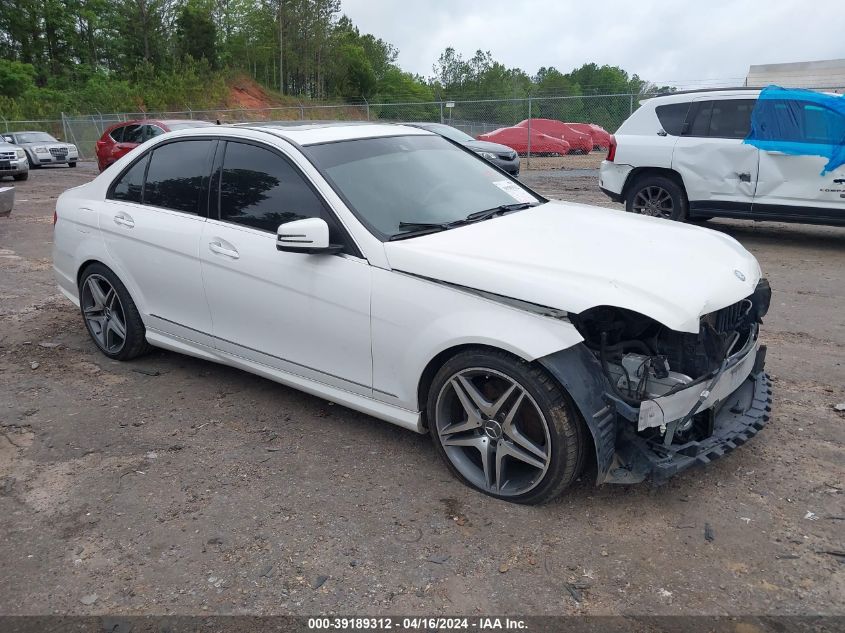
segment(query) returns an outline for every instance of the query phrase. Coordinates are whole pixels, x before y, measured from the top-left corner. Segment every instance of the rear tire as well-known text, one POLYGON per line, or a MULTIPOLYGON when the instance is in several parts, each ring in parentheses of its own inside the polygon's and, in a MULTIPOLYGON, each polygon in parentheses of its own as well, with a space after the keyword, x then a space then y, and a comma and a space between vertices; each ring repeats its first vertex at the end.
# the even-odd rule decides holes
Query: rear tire
POLYGON ((646 175, 637 179, 629 189, 626 196, 626 210, 629 212, 678 221, 686 221, 688 217, 688 201, 683 187, 673 179, 665 176, 655 175, 646 175))
POLYGON ((462 352, 448 360, 435 375, 428 394, 426 411, 431 434, 437 451, 452 473, 467 485, 498 499, 524 504, 540 504, 554 499, 576 479, 581 471, 587 444, 585 428, 561 386, 541 368, 502 351, 479 348, 462 352))
POLYGON ((145 339, 145 327, 135 304, 123 283, 109 268, 99 263, 94 263, 87 266, 80 277, 79 288, 80 307, 85 325, 92 339, 102 353, 112 359, 123 361, 130 360, 146 353, 152 348, 145 339))

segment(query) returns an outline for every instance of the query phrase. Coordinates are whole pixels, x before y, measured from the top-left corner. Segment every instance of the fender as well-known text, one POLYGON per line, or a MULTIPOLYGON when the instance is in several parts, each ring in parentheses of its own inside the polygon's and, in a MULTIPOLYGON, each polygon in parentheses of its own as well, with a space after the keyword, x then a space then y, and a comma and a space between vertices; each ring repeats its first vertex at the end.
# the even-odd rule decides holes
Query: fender
POLYGON ((378 397, 412 410, 418 410, 420 405, 417 400, 419 382, 425 368, 440 353, 451 348, 467 345, 483 345, 501 349, 529 361, 572 346, 584 340, 569 320, 536 314, 433 281, 397 272, 373 268, 372 318, 373 388, 378 397), (407 336, 408 324, 412 324, 415 333, 412 339, 407 336))
POLYGON ((553 375, 569 394, 590 431, 594 441, 598 471, 596 485, 600 484, 606 480, 616 450, 617 420, 616 409, 605 401, 603 395, 610 391, 610 386, 602 373, 600 363, 582 342, 539 359, 539 363, 553 375))

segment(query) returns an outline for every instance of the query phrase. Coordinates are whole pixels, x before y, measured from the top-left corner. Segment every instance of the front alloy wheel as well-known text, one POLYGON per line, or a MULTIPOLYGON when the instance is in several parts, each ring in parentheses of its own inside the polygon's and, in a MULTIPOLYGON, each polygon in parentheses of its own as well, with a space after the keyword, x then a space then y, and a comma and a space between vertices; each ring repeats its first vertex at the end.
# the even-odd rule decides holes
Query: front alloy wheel
POLYGON ((548 425, 541 411, 528 393, 512 378, 488 368, 470 368, 454 374, 443 387, 438 399, 435 421, 440 441, 451 462, 463 476, 477 487, 501 496, 513 496, 527 493, 536 486, 549 467, 551 442, 548 425))
POLYGON ((584 443, 580 420, 571 410, 560 386, 540 368, 502 352, 485 350, 464 352, 449 360, 434 378, 428 401, 429 425, 439 452, 454 473, 470 485, 492 496, 521 503, 540 503, 555 498, 580 472, 584 443))

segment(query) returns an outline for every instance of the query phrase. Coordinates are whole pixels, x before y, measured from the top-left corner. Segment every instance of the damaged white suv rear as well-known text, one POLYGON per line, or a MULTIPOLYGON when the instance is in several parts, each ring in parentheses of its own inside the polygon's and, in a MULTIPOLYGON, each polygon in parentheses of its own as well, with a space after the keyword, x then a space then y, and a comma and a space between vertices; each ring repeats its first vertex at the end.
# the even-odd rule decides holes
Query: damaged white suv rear
POLYGON ((280 125, 218 126, 164 134, 134 150, 90 183, 63 193, 57 204, 53 262, 61 292, 80 307, 83 322, 97 347, 110 358, 129 361, 153 345, 243 369, 432 437, 439 454, 459 479, 487 494, 519 503, 540 503, 556 496, 578 477, 587 460, 597 463, 597 483, 630 483, 666 477, 729 452, 757 433, 769 419, 771 392, 758 330, 770 303, 770 290, 754 257, 732 238, 698 227, 543 198, 463 147, 421 129, 389 125, 280 125))

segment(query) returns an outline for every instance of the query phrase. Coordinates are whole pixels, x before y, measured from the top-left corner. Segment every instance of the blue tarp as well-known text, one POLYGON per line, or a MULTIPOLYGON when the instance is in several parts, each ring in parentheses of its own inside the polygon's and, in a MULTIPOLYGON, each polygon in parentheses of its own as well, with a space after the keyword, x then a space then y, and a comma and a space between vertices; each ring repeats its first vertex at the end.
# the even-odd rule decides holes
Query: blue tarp
POLYGON ((744 142, 765 151, 776 151, 791 155, 811 155, 820 156, 829 159, 821 173, 821 176, 845 164, 845 95, 833 95, 800 89, 787 89, 776 86, 770 86, 762 90, 752 113, 751 130, 744 142))

